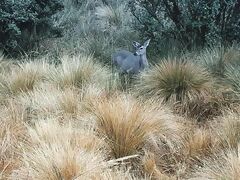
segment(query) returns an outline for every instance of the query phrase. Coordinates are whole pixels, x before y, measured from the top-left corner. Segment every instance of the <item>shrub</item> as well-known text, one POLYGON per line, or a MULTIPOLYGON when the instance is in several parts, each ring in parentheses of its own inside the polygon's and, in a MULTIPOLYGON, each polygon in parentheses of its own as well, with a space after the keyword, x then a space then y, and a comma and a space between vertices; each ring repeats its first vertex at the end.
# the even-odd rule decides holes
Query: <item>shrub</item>
POLYGON ((135 0, 129 3, 130 8, 132 13, 135 17, 135 28, 140 31, 140 34, 144 37, 151 38, 155 42, 156 48, 160 49, 173 40, 172 46, 176 46, 178 42, 183 48, 192 49, 196 47, 218 42, 225 43, 236 41, 239 41, 240 24, 239 23, 240 13, 239 9, 240 5, 239 1, 234 0, 224 1, 215 0, 210 2, 205 0, 197 1, 160 0, 153 1, 141 0, 135 0))
MULTIPOLYGON (((56 16, 55 23, 59 28, 64 29, 62 38, 54 42, 53 48, 51 52, 53 54, 60 53, 56 55, 58 56, 63 51, 73 54, 83 53, 87 54, 91 54, 100 61, 110 65, 111 63, 111 55, 116 48, 123 48, 130 49, 133 40, 137 40, 138 34, 132 27, 132 17, 131 13, 127 10, 126 5, 126 1, 108 1, 108 3, 97 0, 86 1, 86 0, 79 2, 77 7, 73 1, 66 0, 64 3, 65 7, 64 11, 59 12, 56 16)), ((46 46, 49 47, 49 46, 46 42, 46 46)), ((48 51, 49 48, 45 50, 48 51)))
POLYGON ((51 36, 58 34, 58 30, 53 27, 51 23, 51 16, 63 8, 62 2, 58 0, 46 1, 24 0, 16 1, 2 0, 0 3, 0 47, 10 53, 21 51, 26 51, 32 48, 36 42, 47 34, 52 33, 51 36))

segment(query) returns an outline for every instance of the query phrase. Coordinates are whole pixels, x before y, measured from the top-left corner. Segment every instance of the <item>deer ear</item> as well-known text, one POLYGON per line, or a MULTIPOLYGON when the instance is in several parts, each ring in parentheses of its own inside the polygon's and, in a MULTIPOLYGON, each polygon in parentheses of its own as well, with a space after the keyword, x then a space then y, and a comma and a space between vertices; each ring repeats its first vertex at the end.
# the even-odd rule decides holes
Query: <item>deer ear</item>
POLYGON ((150 41, 150 39, 146 41, 145 40, 144 46, 147 47, 149 45, 150 41))
POLYGON ((134 40, 132 44, 133 46, 134 47, 136 48, 140 46, 140 43, 139 43, 135 41, 134 40))

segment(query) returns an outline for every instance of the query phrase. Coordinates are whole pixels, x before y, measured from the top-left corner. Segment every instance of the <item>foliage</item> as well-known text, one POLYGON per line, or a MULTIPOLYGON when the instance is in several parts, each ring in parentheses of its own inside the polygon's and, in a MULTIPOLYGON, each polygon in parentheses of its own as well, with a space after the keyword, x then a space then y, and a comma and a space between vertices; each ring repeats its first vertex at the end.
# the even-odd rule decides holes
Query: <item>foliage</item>
POLYGON ((55 19, 54 24, 61 29, 63 29, 63 37, 57 40, 50 45, 46 42, 45 50, 49 53, 58 59, 62 54, 62 52, 67 52, 72 54, 76 54, 81 53, 91 54, 100 61, 106 64, 111 64, 111 55, 116 49, 121 48, 130 49, 132 46, 132 41, 137 40, 138 34, 132 27, 132 20, 133 18, 130 12, 127 10, 125 1, 106 1, 94 0, 86 1, 88 0, 78 1, 76 6, 76 1, 69 0, 65 0, 64 3, 65 9, 55 15, 55 19), (49 48, 51 51, 49 52, 49 48))
POLYGON ((51 16, 63 8, 62 2, 59 0, 46 1, 48 0, 41 1, 37 0, 21 0, 17 1, 3 0, 0 3, 0 48, 2 48, 6 51, 10 53, 11 52, 25 51, 34 46, 34 43, 47 34, 51 35, 59 33, 58 30, 53 28, 51 22, 51 16))
POLYGON ((180 43, 181 47, 191 49, 198 46, 202 46, 219 42, 224 44, 235 41, 239 41, 240 33, 240 10, 239 12, 240 5, 239 1, 235 0, 224 1, 216 0, 210 1, 202 0, 198 1, 188 0, 157 0, 153 1, 141 0, 135 0, 129 3, 132 14, 136 17, 135 28, 140 31, 143 37, 151 38, 155 43, 158 49, 160 49, 171 41, 175 43, 171 45, 176 47, 176 43, 180 43))

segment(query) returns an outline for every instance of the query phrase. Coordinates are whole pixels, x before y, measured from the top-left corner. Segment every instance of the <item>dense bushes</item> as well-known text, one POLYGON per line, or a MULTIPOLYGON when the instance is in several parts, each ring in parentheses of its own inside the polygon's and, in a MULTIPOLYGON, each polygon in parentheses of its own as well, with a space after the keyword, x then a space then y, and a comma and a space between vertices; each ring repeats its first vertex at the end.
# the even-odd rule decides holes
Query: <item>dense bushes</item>
POLYGON ((197 46, 203 46, 214 43, 230 43, 236 40, 240 41, 240 2, 236 0, 223 1, 219 0, 208 1, 204 0, 197 1, 187 0, 189 1, 181 0, 157 0, 153 1, 141 0, 135 0, 130 3, 129 4, 132 14, 136 17, 136 21, 135 25, 136 29, 140 31, 142 35, 153 39, 158 48, 162 46, 166 46, 166 42, 174 41, 174 45, 179 44, 187 49, 191 49, 197 46))
POLYGON ((12 53, 14 52, 25 51, 32 48, 37 41, 41 38, 45 36, 54 35, 59 34, 59 31, 52 26, 51 21, 51 16, 63 8, 63 3, 59 0, 53 0, 49 1, 45 0, 39 1, 41 0, 21 0, 17 1, 3 0, 0 3, 0 48, 2 48, 6 51, 12 53))

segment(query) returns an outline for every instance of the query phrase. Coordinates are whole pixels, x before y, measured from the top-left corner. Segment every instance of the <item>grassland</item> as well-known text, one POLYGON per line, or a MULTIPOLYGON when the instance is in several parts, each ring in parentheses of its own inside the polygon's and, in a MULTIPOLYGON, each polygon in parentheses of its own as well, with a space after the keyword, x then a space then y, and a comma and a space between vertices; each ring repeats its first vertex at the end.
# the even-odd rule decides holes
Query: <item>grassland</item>
POLYGON ((0 179, 39 180, 102 179, 100 180, 117 179, 159 179, 163 180, 178 179, 239 179, 240 173, 239 147, 240 143, 240 103, 239 99, 240 87, 240 49, 238 44, 224 48, 220 47, 207 48, 200 51, 177 54, 166 57, 149 57, 151 65, 148 71, 143 72, 124 88, 121 79, 112 69, 110 65, 111 53, 120 46, 128 50, 132 39, 141 38, 130 28, 131 16, 118 4, 112 7, 100 5, 95 2, 94 21, 90 10, 93 2, 89 0, 84 9, 76 10, 67 5, 58 23, 64 26, 76 27, 80 26, 74 33, 70 27, 63 38, 42 42, 43 47, 39 49, 39 56, 13 60, 1 55, 0 62, 0 179))

